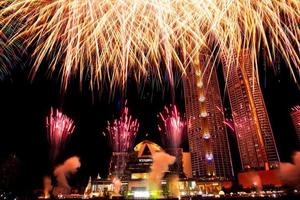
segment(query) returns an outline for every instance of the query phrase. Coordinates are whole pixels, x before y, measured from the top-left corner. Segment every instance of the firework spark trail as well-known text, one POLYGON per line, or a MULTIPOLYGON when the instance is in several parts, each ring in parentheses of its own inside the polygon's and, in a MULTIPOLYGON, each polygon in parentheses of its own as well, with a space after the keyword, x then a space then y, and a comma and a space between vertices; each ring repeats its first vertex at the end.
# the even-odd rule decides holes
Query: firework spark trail
POLYGON ((197 65, 198 55, 205 50, 214 49, 214 59, 226 55, 228 61, 233 63, 234 55, 243 49, 250 49, 252 60, 256 64, 255 69, 259 66, 257 60, 260 49, 264 47, 268 60, 272 61, 278 50, 281 54, 290 68, 292 73, 300 67, 300 32, 299 28, 300 18, 300 0, 167 0, 50 0, 0 0, 0 24, 5 26, 16 20, 21 24, 12 40, 23 37, 28 45, 35 45, 35 62, 32 71, 33 76, 37 71, 43 59, 48 58, 50 62, 49 70, 53 72, 57 67, 61 74, 63 81, 62 87, 65 89, 71 76, 80 74, 81 81, 85 72, 89 72, 91 86, 101 87, 102 79, 109 79, 111 88, 118 84, 125 85, 129 71, 133 72, 135 79, 140 80, 151 72, 155 74, 156 78, 161 79, 161 70, 163 65, 172 80, 172 70, 179 68, 183 73, 188 65, 197 65))
POLYGON ((50 151, 50 157, 53 163, 55 160, 57 158, 58 154, 62 149, 63 148, 65 143, 68 138, 73 132, 75 128, 75 126, 73 120, 69 118, 57 109, 55 109, 51 108, 51 110, 50 114, 46 119, 46 124, 48 136, 48 142, 49 140, 51 150, 50 151))
POLYGON ((9 59, 10 61, 9 55, 10 57, 10 49, 6 47, 6 42, 7 38, 4 33, 0 31, 0 54, 1 52, 0 59, 0 80, 4 78, 8 73, 9 75, 9 67, 8 65, 10 64, 9 59), (8 49, 9 53, 4 51, 8 49))
POLYGON ((235 132, 234 123, 232 119, 228 118, 225 118, 224 122, 223 122, 234 134, 235 132))
POLYGON ((169 107, 171 108, 166 107, 165 106, 164 111, 159 114, 159 117, 163 125, 162 126, 158 126, 160 132, 162 133, 164 142, 165 142, 168 147, 173 147, 178 148, 181 144, 182 137, 183 131, 185 124, 182 119, 175 105, 173 105, 169 107))
POLYGON ((109 141, 111 146, 113 150, 113 152, 127 152, 132 149, 131 148, 134 142, 135 137, 137 132, 139 128, 139 124, 137 120, 133 119, 132 116, 129 115, 128 111, 128 107, 125 107, 119 119, 117 119, 112 122, 108 122, 107 131, 108 131, 109 141))
POLYGON ((233 119, 228 117, 225 117, 225 113, 224 112, 220 107, 216 106, 216 109, 223 115, 224 119, 223 123, 234 133, 235 131, 233 119))
POLYGON ((0 27, 0 80, 3 80, 10 75, 13 68, 13 67, 19 59, 20 52, 21 46, 20 42, 16 40, 15 42, 9 43, 9 41, 13 31, 13 27, 9 26, 4 29, 2 31, 0 27))

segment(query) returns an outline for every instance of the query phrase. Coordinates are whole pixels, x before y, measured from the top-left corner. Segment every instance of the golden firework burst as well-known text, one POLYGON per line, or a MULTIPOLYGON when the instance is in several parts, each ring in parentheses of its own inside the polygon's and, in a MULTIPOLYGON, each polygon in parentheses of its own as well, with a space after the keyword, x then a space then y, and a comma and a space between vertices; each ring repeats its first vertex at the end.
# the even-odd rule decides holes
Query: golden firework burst
POLYGON ((172 70, 177 69, 184 72, 188 65, 196 65, 200 52, 210 52, 213 60, 225 54, 227 58, 233 58, 235 53, 246 48, 250 50, 252 58, 257 67, 257 54, 263 45, 268 60, 273 60, 276 52, 280 52, 290 68, 292 72, 300 67, 300 40, 300 0, 294 0, 0 0, 0 22, 4 27, 12 22, 18 21, 20 25, 12 40, 22 37, 27 45, 35 45, 33 75, 36 73, 42 61, 47 58, 50 64, 49 68, 51 72, 58 68, 61 73, 64 90, 71 76, 80 74, 81 80, 86 71, 91 75, 91 85, 99 87, 104 77, 108 78, 112 86, 126 83, 128 73, 132 72, 137 79, 144 77, 149 73, 153 73, 160 79, 162 65, 172 79, 172 70))

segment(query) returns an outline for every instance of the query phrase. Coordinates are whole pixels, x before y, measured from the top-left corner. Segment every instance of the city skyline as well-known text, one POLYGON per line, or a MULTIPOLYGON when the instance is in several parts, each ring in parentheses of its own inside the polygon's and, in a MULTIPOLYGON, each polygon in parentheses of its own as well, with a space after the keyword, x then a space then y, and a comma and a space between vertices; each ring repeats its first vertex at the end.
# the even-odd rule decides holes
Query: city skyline
MULTIPOLYGON (((7 145, 14 144, 18 144, 13 150, 21 160, 36 164, 30 167, 37 170, 33 175, 36 179, 31 183, 34 185, 38 184, 39 178, 46 172, 47 161, 44 156, 47 155, 47 146, 44 141, 44 135, 42 134, 44 129, 44 116, 49 113, 50 105, 56 107, 60 107, 67 115, 73 119, 78 129, 75 130, 74 137, 70 138, 70 143, 66 145, 66 149, 59 158, 60 162, 69 155, 78 154, 86 163, 79 172, 79 178, 74 182, 83 181, 88 174, 94 177, 100 172, 101 177, 105 177, 108 173, 110 158, 110 150, 107 145, 107 140, 100 134, 107 124, 107 120, 112 120, 117 118, 118 114, 122 109, 123 102, 123 97, 117 95, 112 103, 108 103, 108 99, 100 101, 96 99, 93 103, 90 96, 78 97, 83 93, 75 89, 65 96, 62 102, 59 90, 55 90, 55 82, 44 80, 41 82, 26 85, 22 84, 27 80, 18 79, 18 82, 12 83, 6 82, 7 85, 2 84, 2 91, 7 87, 6 94, 1 101, 7 105, 2 114, 2 130, 12 132, 1 141, 7 141, 7 145), (42 150, 32 152, 28 149, 25 141, 31 141, 32 146, 42 150), (33 158, 39 158, 39 162, 33 161, 28 157, 24 157, 24 147, 26 152, 30 152, 28 155, 33 158), (21 137, 20 142, 12 139, 7 140, 10 136, 21 137), (41 124, 38 129, 34 128, 29 131, 27 127, 36 127, 36 124, 41 124), (17 126, 13 126, 13 121, 24 125, 17 126), (16 113, 22 114, 19 118, 15 118, 16 113), (20 135, 25 129, 28 134, 20 135), (16 108, 11 106, 22 103, 16 108), (20 103, 19 98, 26 100, 20 103), (103 159, 97 160, 100 155, 103 159), (7 90, 12 87, 13 85, 13 90, 7 90), (46 87, 51 90, 45 90, 46 87), (7 120, 14 118, 12 121, 7 120), (39 112, 42 108, 43 112, 39 112), (23 107, 22 105, 29 105, 23 107)), ((137 135, 135 143, 147 139, 159 144, 161 143, 157 128, 157 114, 163 110, 165 105, 169 105, 172 101, 169 95, 169 89, 165 88, 164 93, 160 90, 152 94, 146 86, 143 96, 137 96, 134 84, 126 96, 128 100, 128 107, 134 118, 140 119, 141 123, 141 129, 137 135), (149 98, 153 94, 153 99, 149 98)), ((185 109, 183 99, 183 83, 180 83, 176 90, 176 101, 180 111, 183 115, 185 109)), ((238 157, 234 156, 234 167, 237 174, 241 169, 236 163, 238 157)), ((281 154, 287 155, 284 160, 290 159, 292 153, 286 153, 281 149, 281 154)), ((285 139, 290 140, 294 133, 290 131, 290 137, 281 137, 281 141, 285 139)), ((287 105, 287 111, 289 117, 289 106, 296 103, 292 102, 287 105)), ((220 85, 220 93, 225 91, 220 85)), ((218 108, 214 111, 222 114, 218 108)), ((287 147, 292 148, 292 141, 287 147)), ((184 149, 187 150, 186 144, 183 144, 184 149)), ((4 150, 2 153, 12 151, 10 150, 4 150)), ((231 138, 233 133, 228 130, 231 138)), ((221 83, 220 77, 218 73, 218 79, 221 83)), ((5 148, 5 144, 0 147, 5 148)), ((277 131, 277 137, 280 136, 277 131)), ((221 70, 218 66, 217 70, 221 70)), ((277 81, 277 77, 273 80, 277 81)), ((273 114, 271 117, 277 116, 273 114)), ((281 119, 281 115, 277 115, 281 119)), ((278 126, 280 123, 274 124, 278 126)), ((224 101, 222 96, 222 103, 224 101)), ((284 98, 278 100, 284 100, 284 98)))

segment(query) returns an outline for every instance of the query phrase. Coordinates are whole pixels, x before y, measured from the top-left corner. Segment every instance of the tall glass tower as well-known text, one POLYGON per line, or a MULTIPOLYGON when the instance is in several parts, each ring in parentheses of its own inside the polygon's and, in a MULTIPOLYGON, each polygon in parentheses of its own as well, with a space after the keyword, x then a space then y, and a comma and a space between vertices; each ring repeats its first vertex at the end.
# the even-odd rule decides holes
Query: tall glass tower
POLYGON ((234 58, 229 58, 224 55, 222 59, 224 75, 232 112, 240 154, 242 166, 244 170, 249 169, 264 169, 275 168, 278 166, 279 158, 270 123, 262 94, 253 65, 250 52, 246 48, 238 54, 236 53, 234 58))
POLYGON ((232 178, 233 176, 231 157, 227 134, 224 123, 223 109, 219 87, 216 70, 210 62, 207 55, 198 55, 200 56, 193 60, 193 67, 187 67, 186 75, 183 79, 187 127, 189 146, 191 154, 192 171, 193 177, 210 178, 214 178, 222 180, 227 180, 232 178))
POLYGON ((296 106, 294 106, 291 111, 290 114, 294 127, 296 133, 297 135, 299 145, 300 143, 300 106, 298 105, 296 106))

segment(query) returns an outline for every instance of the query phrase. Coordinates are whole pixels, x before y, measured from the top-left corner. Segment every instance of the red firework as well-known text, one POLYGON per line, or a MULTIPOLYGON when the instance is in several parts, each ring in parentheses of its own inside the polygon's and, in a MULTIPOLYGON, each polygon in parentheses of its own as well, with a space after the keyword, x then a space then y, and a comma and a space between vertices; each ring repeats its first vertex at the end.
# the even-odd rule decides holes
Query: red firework
POLYGON ((125 106, 125 107, 121 114, 120 118, 108 123, 107 129, 109 137, 109 141, 113 150, 113 152, 127 152, 131 149, 137 132, 139 127, 139 124, 137 120, 132 118, 132 116, 130 116, 128 111, 128 107, 125 106))
POLYGON ((171 105, 169 108, 165 106, 164 111, 162 111, 159 115, 159 117, 162 122, 162 126, 158 126, 159 131, 164 135, 163 139, 165 143, 168 147, 173 147, 178 148, 181 144, 182 137, 184 126, 185 128, 185 123, 180 115, 176 106, 177 105, 171 105))
POLYGON ((51 108, 50 115, 46 117, 46 123, 48 138, 48 140, 50 144, 50 156, 52 161, 56 161, 55 160, 58 154, 62 149, 63 148, 65 143, 68 138, 73 132, 75 128, 74 121, 65 115, 60 111, 56 109, 51 108))

